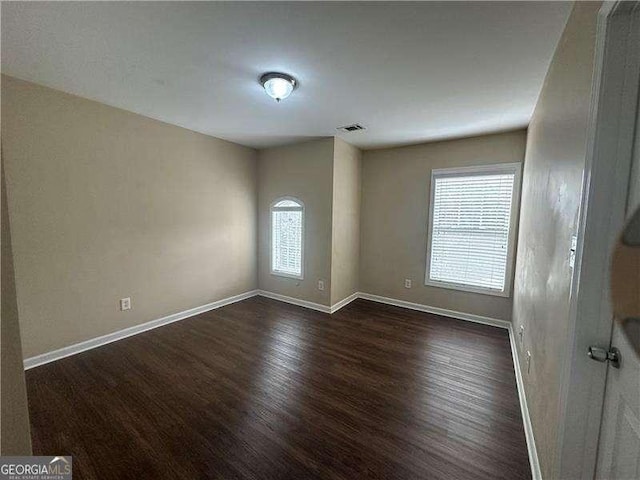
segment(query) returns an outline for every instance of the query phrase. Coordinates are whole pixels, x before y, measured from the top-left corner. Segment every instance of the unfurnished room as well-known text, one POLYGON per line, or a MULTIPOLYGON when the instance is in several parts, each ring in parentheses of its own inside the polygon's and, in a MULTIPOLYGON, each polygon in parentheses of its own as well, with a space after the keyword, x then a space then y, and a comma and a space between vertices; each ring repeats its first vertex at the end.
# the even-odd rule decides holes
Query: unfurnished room
POLYGON ((534 479, 640 480, 640 1, 478 1, 424 2, 142 1, 1 1, 1 154, 2 158, 0 479, 534 479))

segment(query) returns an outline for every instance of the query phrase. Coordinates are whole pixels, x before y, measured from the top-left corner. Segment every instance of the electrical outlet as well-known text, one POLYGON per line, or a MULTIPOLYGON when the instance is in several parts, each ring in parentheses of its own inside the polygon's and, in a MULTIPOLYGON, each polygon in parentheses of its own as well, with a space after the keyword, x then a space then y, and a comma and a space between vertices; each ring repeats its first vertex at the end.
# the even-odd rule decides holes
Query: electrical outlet
POLYGON ((520 344, 521 348, 524 344, 524 335, 525 329, 524 325, 520 325, 519 332, 518 332, 520 344))
POLYGON ((527 351, 526 354, 526 360, 527 374, 530 374, 531 362, 531 355, 530 351, 527 351))
POLYGON ((569 261, 570 268, 574 268, 575 264, 575 259, 577 247, 577 235, 572 235, 571 240, 570 256, 569 261))
POLYGON ((120 309, 121 311, 130 310, 131 308, 131 298, 127 297, 127 298, 120 299, 120 309))
POLYGON ((318 283, 318 290, 323 291, 324 291, 325 287, 324 285, 324 281, 323 280, 319 280, 318 283))
POLYGON ((405 288, 409 289, 412 288, 412 280, 408 279, 405 279, 404 284, 405 288))

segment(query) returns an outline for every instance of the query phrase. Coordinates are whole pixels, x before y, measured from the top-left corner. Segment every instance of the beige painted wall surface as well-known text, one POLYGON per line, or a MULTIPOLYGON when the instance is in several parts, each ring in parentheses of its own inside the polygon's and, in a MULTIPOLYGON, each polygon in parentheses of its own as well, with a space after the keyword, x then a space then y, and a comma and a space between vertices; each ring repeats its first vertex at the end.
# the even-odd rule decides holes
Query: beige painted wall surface
POLYGON ((4 168, 2 168, 1 233, 1 298, 0 361, 1 365, 0 404, 0 455, 31 455, 31 446, 30 429, 20 333, 17 305, 9 220, 6 194, 4 168))
POLYGON ((510 321, 512 306, 511 298, 464 292, 424 285, 426 263, 431 169, 516 162, 523 162, 526 139, 526 131, 519 131, 391 149, 364 151, 362 165, 362 199, 360 273, 360 290, 364 292, 422 304, 510 321), (411 279, 413 288, 409 289, 404 288, 404 279, 411 279))
POLYGON ((19 310, 25 358, 238 294, 256 289, 256 151, 81 98, 4 76, 2 84, 2 139, 5 158, 19 310), (120 312, 118 301, 124 297, 132 297, 132 311, 120 312))
POLYGON ((600 2, 577 2, 554 56, 529 128, 526 158, 523 175, 522 203, 514 296, 513 322, 515 327, 525 326, 524 349, 519 347, 520 364, 525 365, 523 351, 530 350, 532 354, 530 373, 522 371, 543 478, 556 478, 560 378, 562 357, 566 350, 571 274, 569 255, 572 234, 576 231, 586 150, 586 133, 590 101, 597 14, 600 2))
POLYGON ((332 305, 357 292, 359 287, 360 217, 361 185, 361 151, 338 138, 335 138, 334 151, 333 196, 332 245, 331 286, 331 301, 332 305))
POLYGON ((327 138, 284 147, 266 149, 259 152, 258 172, 259 224, 259 246, 258 250, 259 266, 259 288, 271 292, 325 305, 330 305, 331 279, 331 251, 333 156, 333 138, 327 138), (295 196, 305 204, 304 259, 304 278, 300 280, 273 275, 270 271, 270 205, 281 196, 295 196), (324 280, 326 290, 320 291, 317 287, 318 280, 324 280))

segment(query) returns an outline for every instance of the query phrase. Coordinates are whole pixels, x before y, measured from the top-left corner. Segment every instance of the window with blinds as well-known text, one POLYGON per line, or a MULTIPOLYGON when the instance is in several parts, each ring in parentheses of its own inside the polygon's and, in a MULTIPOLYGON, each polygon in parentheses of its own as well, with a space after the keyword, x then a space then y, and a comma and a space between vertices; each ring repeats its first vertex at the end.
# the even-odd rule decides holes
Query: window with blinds
POLYGON ((427 259, 427 284, 451 288, 503 295, 508 295, 508 285, 513 259, 513 224, 515 204, 518 197, 520 163, 472 168, 432 170, 429 245, 427 259))
POLYGON ((271 209, 271 240, 272 244, 271 261, 271 270, 273 274, 302 279, 303 273, 303 240, 304 208, 302 202, 291 198, 286 198, 274 203, 271 209))

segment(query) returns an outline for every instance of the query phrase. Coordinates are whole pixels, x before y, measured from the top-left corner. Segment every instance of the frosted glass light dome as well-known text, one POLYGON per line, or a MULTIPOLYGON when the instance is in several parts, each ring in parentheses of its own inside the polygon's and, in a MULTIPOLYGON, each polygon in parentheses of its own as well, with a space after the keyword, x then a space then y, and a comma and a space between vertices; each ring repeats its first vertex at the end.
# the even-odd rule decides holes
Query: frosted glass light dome
POLYGON ((272 98, 279 102, 289 96, 295 88, 297 83, 295 79, 289 75, 281 73, 272 72, 264 74, 261 78, 260 81, 266 93, 272 98))

